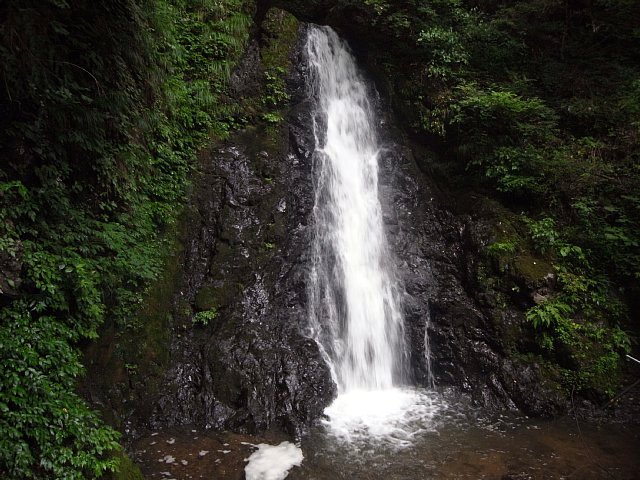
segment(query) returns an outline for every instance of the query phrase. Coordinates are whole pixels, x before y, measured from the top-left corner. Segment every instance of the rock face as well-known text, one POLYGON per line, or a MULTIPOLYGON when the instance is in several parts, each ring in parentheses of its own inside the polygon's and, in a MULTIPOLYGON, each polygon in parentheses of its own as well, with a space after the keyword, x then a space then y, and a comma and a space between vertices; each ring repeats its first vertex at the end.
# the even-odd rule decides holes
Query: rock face
MULTIPOLYGON (((202 158, 202 173, 193 196, 181 285, 173 301, 174 335, 170 365, 159 397, 145 421, 153 427, 195 423, 218 429, 254 432, 277 426, 295 433, 320 416, 337 391, 316 344, 302 334, 306 325, 306 286, 312 229, 309 224, 314 201, 311 160, 314 142, 311 118, 312 105, 306 93, 303 31, 296 50, 295 68, 287 81, 292 103, 284 126, 248 130, 202 158)), ((524 327, 523 312, 513 303, 498 301, 501 293, 478 283, 483 248, 492 240, 492 227, 478 210, 477 214, 454 214, 452 197, 438 189, 418 168, 419 152, 396 126, 387 102, 377 98, 376 105, 384 147, 380 156, 380 191, 389 243, 396 256, 397 272, 405 287, 404 306, 407 338, 410 345, 412 374, 416 383, 427 384, 427 362, 425 356, 425 330, 429 333, 432 363, 437 384, 457 386, 483 407, 518 408, 530 414, 553 414, 563 408, 562 396, 544 383, 538 367, 513 355, 514 341, 524 327)), ((306 2, 289 2, 293 11, 306 19, 325 11, 322 2, 316 2, 319 11, 301 13, 306 2)), ((252 81, 250 59, 237 75, 240 89, 252 81)), ((257 62, 255 48, 248 53, 257 62)))
MULTIPOLYGON (((486 246, 494 241, 495 215, 482 199, 460 199, 440 190, 418 167, 425 149, 412 144, 400 128, 401 122, 393 118, 388 101, 378 101, 378 110, 385 147, 381 156, 380 188, 390 244, 397 254, 398 272, 405 285, 405 324, 411 349, 412 369, 416 382, 426 383, 425 330, 429 332, 432 361, 437 383, 457 386, 472 396, 477 403, 486 407, 520 409, 531 415, 552 415, 566 409, 566 402, 557 385, 547 381, 540 367, 527 359, 527 353, 534 347, 524 317, 524 309, 534 304, 537 290, 546 291, 548 282, 523 277, 514 279, 522 293, 516 294, 492 282, 481 282, 491 268, 486 257, 486 246), (451 206, 461 203, 469 204, 462 213, 451 206)), ((386 33, 374 26, 375 12, 371 5, 337 0, 262 0, 261 7, 275 6, 289 11, 302 20, 330 25, 351 42, 356 52, 373 64, 372 77, 376 76, 375 51, 388 43, 386 33)))
POLYGON ((405 324, 411 351, 411 366, 415 381, 427 385, 427 363, 425 355, 425 330, 428 330, 433 372, 438 385, 453 385, 470 394, 476 403, 485 407, 501 409, 519 409, 531 415, 552 415, 564 409, 564 400, 553 385, 546 385, 537 365, 518 360, 518 355, 514 355, 519 340, 527 336, 524 315, 517 301, 497 301, 504 298, 503 292, 479 283, 482 269, 487 267, 484 250, 494 239, 492 223, 481 202, 471 209, 475 213, 455 214, 453 206, 459 201, 446 192, 442 192, 418 167, 416 155, 430 155, 424 149, 412 145, 400 129, 392 127, 396 123, 387 104, 379 99, 378 109, 384 146, 380 158, 380 188, 389 241, 397 256, 397 270, 405 288, 405 324))
MULTIPOLYGON (((306 294, 305 285, 310 228, 308 222, 313 204, 311 157, 313 149, 310 108, 306 101, 304 62, 299 57, 294 64, 301 65, 288 79, 292 108, 288 124, 279 127, 245 131, 221 148, 202 158, 202 177, 196 182, 184 256, 184 271, 182 285, 174 301, 174 317, 178 334, 172 346, 172 365, 166 376, 163 393, 150 418, 152 427, 190 423, 203 424, 211 428, 253 432, 276 426, 295 432, 319 416, 335 394, 335 387, 316 344, 301 334, 306 320, 306 294), (201 319, 206 325, 192 327, 192 318, 201 319), (180 323, 186 327, 180 333, 180 323)), ((302 56, 300 43, 295 51, 302 56)))

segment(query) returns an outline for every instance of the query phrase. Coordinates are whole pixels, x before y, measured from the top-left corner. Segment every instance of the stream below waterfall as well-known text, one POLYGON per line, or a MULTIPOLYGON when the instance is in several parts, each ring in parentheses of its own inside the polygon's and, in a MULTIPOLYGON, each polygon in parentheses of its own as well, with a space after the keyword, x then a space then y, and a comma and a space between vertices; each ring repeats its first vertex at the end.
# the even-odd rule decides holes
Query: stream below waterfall
POLYGON ((314 480, 360 479, 364 480, 473 479, 515 480, 602 479, 640 479, 640 433, 634 425, 588 423, 568 417, 554 421, 542 421, 515 414, 488 414, 459 399, 445 400, 451 393, 439 392, 438 407, 428 423, 413 427, 415 434, 409 441, 398 442, 394 437, 371 438, 361 437, 347 444, 330 430, 317 429, 303 439, 302 444, 305 459, 301 467, 293 470, 287 478, 294 480, 314 480))
MULTIPOLYGON (((632 480, 640 478, 640 433, 635 425, 575 421, 569 417, 553 421, 536 420, 513 414, 487 415, 463 402, 450 400, 445 407, 443 399, 442 409, 434 415, 429 426, 415 435, 411 444, 400 447, 397 443, 364 437, 349 443, 336 437, 333 431, 321 425, 313 429, 298 442, 304 458, 300 466, 289 470, 287 480, 437 480, 460 479, 520 480, 601 479, 632 480)), ((133 458, 139 463, 146 479, 169 479, 244 480, 248 457, 255 451, 254 445, 263 443, 277 445, 292 438, 275 431, 259 436, 211 432, 189 427, 150 432, 133 445, 133 458)))

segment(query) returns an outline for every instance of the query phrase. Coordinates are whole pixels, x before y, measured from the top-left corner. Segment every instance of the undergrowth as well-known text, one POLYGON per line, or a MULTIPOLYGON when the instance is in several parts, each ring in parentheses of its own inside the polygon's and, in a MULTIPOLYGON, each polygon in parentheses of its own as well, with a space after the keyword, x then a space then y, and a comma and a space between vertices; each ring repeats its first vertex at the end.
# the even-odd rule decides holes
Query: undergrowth
POLYGON ((435 147, 444 160, 439 166, 443 180, 453 189, 475 190, 501 201, 529 231, 527 238, 499 240, 488 253, 505 258, 532 250, 553 266, 557 291, 542 303, 525 312, 531 331, 537 338, 544 360, 564 367, 563 380, 571 392, 609 396, 617 386, 622 360, 638 332, 637 314, 640 273, 640 210, 638 154, 640 150, 640 67, 637 21, 640 4, 627 0, 600 0, 585 2, 433 0, 428 2, 379 0, 339 1, 347 11, 359 11, 353 18, 366 18, 374 27, 368 37, 370 56, 387 78, 397 108, 416 137, 435 147))
POLYGON ((78 352, 79 341, 95 338, 99 327, 105 320, 125 329, 137 327, 135 314, 146 288, 159 274, 170 240, 163 234, 171 229, 182 204, 197 150, 210 138, 225 138, 238 124, 233 103, 228 100, 227 83, 233 64, 243 50, 251 21, 249 5, 241 0, 119 0, 107 2, 22 1, 5 1, 0 8, 0 60, 2 64, 0 96, 0 205, 0 474, 3 478, 64 479, 94 478, 117 467, 118 434, 104 424, 75 392, 76 381, 83 371, 78 352))

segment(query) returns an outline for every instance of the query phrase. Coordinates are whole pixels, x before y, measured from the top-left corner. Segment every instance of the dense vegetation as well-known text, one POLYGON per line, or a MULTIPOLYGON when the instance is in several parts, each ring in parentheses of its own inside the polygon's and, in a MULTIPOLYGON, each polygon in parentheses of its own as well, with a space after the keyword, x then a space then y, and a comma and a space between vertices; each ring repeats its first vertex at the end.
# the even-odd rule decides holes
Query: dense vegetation
POLYGON ((482 191, 510 208, 513 214, 501 216, 496 242, 488 248, 488 255, 498 259, 503 290, 516 292, 523 286, 513 278, 527 273, 512 260, 525 256, 547 265, 552 292, 533 301, 525 315, 538 339, 538 348, 525 347, 516 352, 548 365, 556 379, 568 390, 594 395, 610 395, 617 386, 621 355, 628 350, 636 327, 640 272, 640 171, 639 167, 640 137, 640 4, 632 0, 601 0, 585 1, 543 0, 508 2, 492 0, 452 0, 410 1, 367 0, 342 3, 358 6, 372 18, 383 44, 369 53, 383 71, 400 110, 418 139, 438 146, 442 159, 427 166, 434 174, 449 179, 450 189, 482 191))
POLYGON ((146 287, 159 273, 174 221, 181 205, 196 151, 210 137, 225 137, 238 123, 237 107, 227 100, 226 84, 233 62, 243 50, 252 12, 239 0, 188 2, 184 0, 121 0, 101 2, 54 0, 10 1, 0 7, 0 60, 2 64, 0 96, 0 380, 0 476, 4 478, 92 478, 114 468, 113 452, 119 449, 117 432, 105 426, 75 392, 75 382, 83 370, 77 347, 81 340, 95 338, 104 319, 126 329, 135 326, 135 313, 146 287))

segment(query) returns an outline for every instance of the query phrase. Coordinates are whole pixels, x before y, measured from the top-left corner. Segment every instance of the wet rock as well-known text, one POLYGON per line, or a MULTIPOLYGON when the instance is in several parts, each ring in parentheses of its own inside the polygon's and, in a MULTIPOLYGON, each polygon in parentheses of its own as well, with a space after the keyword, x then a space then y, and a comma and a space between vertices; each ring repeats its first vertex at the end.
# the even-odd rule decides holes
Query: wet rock
MULTIPOLYGON (((551 416, 566 409, 566 402, 556 386, 544 380, 545 374, 535 365, 512 356, 516 339, 527 336, 522 305, 505 298, 503 292, 480 285, 478 279, 487 245, 493 241, 493 225, 488 215, 473 209, 468 213, 457 213, 449 206, 461 203, 443 191, 419 170, 412 149, 400 144, 412 145, 400 130, 393 129, 394 122, 388 106, 379 102, 378 113, 383 119, 381 132, 385 145, 380 157, 380 189, 389 241, 396 254, 397 271, 406 291, 404 303, 406 332, 410 348, 410 360, 413 379, 428 386, 427 365, 425 354, 425 330, 429 336, 431 362, 437 384, 456 386, 469 393, 478 405, 495 409, 520 409, 528 414, 551 416)), ((545 264, 532 266, 528 284, 522 283, 530 294, 546 295, 553 280, 545 264)), ((524 306, 532 306, 532 300, 527 300, 524 306)))
MULTIPOLYGON (((315 142, 311 122, 312 101, 306 97, 306 72, 302 35, 286 86, 292 98, 286 124, 275 130, 249 128, 204 158, 193 196, 183 256, 182 279, 173 300, 174 333, 169 370, 165 374, 159 395, 137 409, 138 422, 154 428, 189 424, 254 433, 276 426, 296 434, 321 415, 337 391, 317 345, 303 335, 306 324, 306 286, 312 230, 310 225, 313 206, 312 157, 315 142), (192 325, 193 312, 217 310, 206 325, 192 325)), ((422 174, 410 142, 395 125, 389 106, 379 99, 377 106, 385 148, 380 151, 380 190, 384 220, 391 249, 395 252, 396 273, 405 288, 404 309, 412 380, 429 385, 424 333, 430 337, 431 359, 437 383, 457 386, 471 396, 477 404, 498 409, 519 409, 535 415, 551 415, 565 408, 561 394, 544 380, 540 367, 513 356, 515 338, 522 335, 524 320, 522 307, 505 302, 501 291, 478 284, 483 251, 492 240, 491 222, 479 214, 453 212, 453 199, 422 174)), ((536 279, 526 287, 542 296, 550 280, 542 268, 535 268, 536 279)))
POLYGON ((236 96, 248 96, 257 91, 262 87, 260 79, 261 66, 260 53, 259 47, 255 39, 250 42, 238 64, 230 76, 229 83, 231 90, 236 96))
MULTIPOLYGON (((302 335, 306 320, 306 272, 310 237, 309 218, 313 205, 313 191, 311 183, 311 152, 314 147, 311 126, 310 104, 306 101, 305 72, 303 65, 292 73, 287 83, 292 99, 291 122, 276 132, 256 128, 241 133, 203 160, 202 176, 198 181, 193 197, 179 301, 174 302, 175 308, 186 302, 195 312, 216 309, 207 325, 190 328, 173 340, 171 366, 166 375, 163 390, 146 422, 154 428, 187 424, 255 433, 276 426, 295 434, 317 418, 335 395, 335 387, 317 344, 302 335)), ((302 56, 300 43, 295 55, 302 56)))

